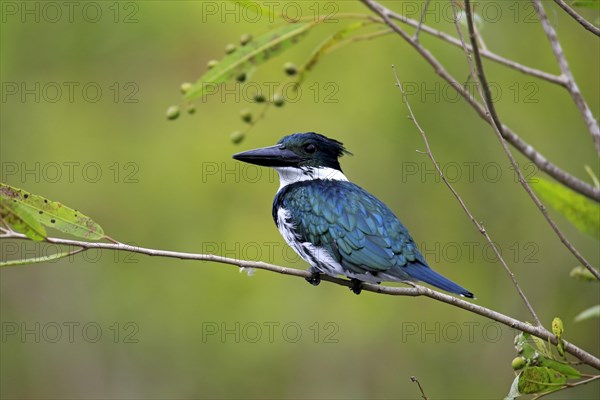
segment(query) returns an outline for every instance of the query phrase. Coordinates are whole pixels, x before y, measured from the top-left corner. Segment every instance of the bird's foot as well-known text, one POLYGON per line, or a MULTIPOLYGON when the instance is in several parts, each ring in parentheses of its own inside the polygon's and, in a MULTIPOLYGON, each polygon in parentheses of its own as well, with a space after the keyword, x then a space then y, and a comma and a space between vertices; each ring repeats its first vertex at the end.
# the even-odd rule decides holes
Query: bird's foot
POLYGON ((355 278, 351 278, 351 283, 350 290, 357 295, 359 295, 362 291, 362 281, 359 281, 361 280, 355 278))
POLYGON ((311 274, 311 276, 306 278, 305 278, 307 282, 314 286, 318 286, 319 285, 321 281, 321 277, 319 272, 315 270, 311 269, 309 269, 309 271, 311 274))

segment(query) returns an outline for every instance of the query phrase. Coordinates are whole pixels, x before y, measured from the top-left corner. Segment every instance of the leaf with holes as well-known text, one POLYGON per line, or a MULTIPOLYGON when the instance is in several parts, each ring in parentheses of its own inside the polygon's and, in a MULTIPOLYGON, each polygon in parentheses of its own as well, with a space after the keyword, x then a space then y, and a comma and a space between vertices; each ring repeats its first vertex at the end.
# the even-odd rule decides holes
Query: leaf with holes
POLYGON ((46 236, 46 231, 44 227, 38 219, 20 204, 15 202, 12 203, 3 197, 0 197, 0 219, 7 225, 16 231, 24 234, 29 238, 35 241, 42 241, 46 236))
POLYGON ((518 391, 523 394, 528 394, 544 392, 557 390, 564 386, 567 381, 567 377, 563 374, 555 370, 545 367, 534 367, 526 367, 519 375, 518 391))
POLYGON ((215 66, 208 71, 187 91, 185 96, 186 100, 191 101, 201 97, 209 86, 226 82, 246 72, 252 68, 263 63, 288 49, 298 42, 308 31, 311 27, 315 26, 316 22, 309 23, 292 23, 286 24, 267 33, 251 41, 244 46, 238 48, 232 53, 227 55, 215 66))
MULTIPOLYGON (((16 188, 0 183, 0 199, 2 199, 3 208, 6 207, 12 214, 17 216, 23 220, 27 214, 36 221, 42 224, 56 229, 62 232, 83 238, 97 240, 104 237, 104 233, 101 227, 90 218, 73 209, 66 206, 58 202, 51 201, 41 196, 37 195, 31 194, 21 189, 16 188)), ((45 236, 45 232, 38 232, 39 235, 45 236)))

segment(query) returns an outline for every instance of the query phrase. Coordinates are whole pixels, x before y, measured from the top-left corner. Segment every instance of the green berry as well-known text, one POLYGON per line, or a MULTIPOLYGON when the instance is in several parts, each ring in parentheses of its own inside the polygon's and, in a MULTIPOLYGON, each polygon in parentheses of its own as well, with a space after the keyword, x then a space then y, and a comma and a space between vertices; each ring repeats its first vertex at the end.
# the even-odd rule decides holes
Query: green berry
POLYGON ((196 112, 196 108, 195 105, 191 104, 188 104, 186 109, 189 115, 190 114, 194 114, 196 112))
POLYGON ((217 65, 218 65, 219 61, 217 60, 210 60, 207 64, 207 66, 209 70, 213 68, 217 65))
POLYGON ((230 54, 234 52, 236 49, 236 45, 232 43, 229 43, 225 48, 225 52, 226 54, 230 54))
POLYGON ((182 83, 180 87, 180 90, 182 94, 186 94, 192 87, 193 86, 191 83, 187 82, 183 83, 182 83))
POLYGON ((252 35, 247 33, 241 35, 240 39, 240 43, 243 47, 244 46, 249 43, 252 39, 252 35))
POLYGON ((517 357, 513 359, 511 364, 513 369, 515 370, 519 370, 525 367, 526 365, 526 360, 522 357, 517 357))
POLYGON ((244 133, 243 133, 239 131, 235 131, 231 133, 230 138, 230 139, 234 144, 238 144, 242 142, 245 136, 244 133))
POLYGON ((180 114, 180 112, 179 107, 175 106, 171 106, 167 109, 166 114, 167 119, 172 120, 174 120, 178 118, 180 114))
POLYGON ((288 62, 284 64, 284 70, 287 75, 292 76, 296 75, 298 72, 298 70, 295 64, 291 62, 288 62))
POLYGON ((247 123, 250 123, 252 120, 252 114, 250 110, 250 109, 247 109, 247 108, 240 111, 240 115, 243 121, 247 123))
POLYGON ((278 94, 275 94, 272 101, 273 103, 276 107, 281 107, 284 105, 285 101, 282 95, 278 94))
POLYGON ((266 100, 265 96, 260 93, 256 93, 254 97, 254 101, 257 103, 264 103, 266 100))
POLYGON ((236 78, 236 80, 240 83, 244 83, 246 81, 247 77, 246 73, 240 73, 236 78))

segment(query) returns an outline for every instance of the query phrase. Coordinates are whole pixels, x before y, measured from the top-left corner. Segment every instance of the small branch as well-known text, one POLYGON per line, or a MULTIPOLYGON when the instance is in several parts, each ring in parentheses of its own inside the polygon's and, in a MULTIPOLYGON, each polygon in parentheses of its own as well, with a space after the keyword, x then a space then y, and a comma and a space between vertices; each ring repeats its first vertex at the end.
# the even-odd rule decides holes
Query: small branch
MULTIPOLYGON (((414 48, 432 67, 437 74, 454 88, 480 116, 483 119, 488 123, 492 123, 488 117, 487 110, 473 97, 469 91, 465 88, 451 75, 446 70, 440 62, 426 49, 418 42, 414 41, 410 36, 391 20, 392 17, 401 20, 406 19, 402 16, 394 13, 380 4, 373 0, 361 0, 364 4, 383 19, 386 24, 414 48)), ((558 181, 575 191, 600 203, 600 188, 596 188, 589 184, 575 177, 549 161, 531 145, 527 143, 508 127, 503 125, 504 138, 539 168, 558 181)), ((460 41, 444 34, 452 39, 459 47, 461 45, 460 41)), ((425 24, 422 31, 427 31, 425 24)))
POLYGON ((473 54, 476 66, 476 71, 479 81, 483 95, 484 104, 488 113, 491 124, 495 131, 504 151, 517 174, 519 182, 535 204, 565 247, 600 281, 600 272, 592 266, 574 246, 570 242, 562 232, 548 213, 546 208, 535 194, 525 179, 508 146, 504 138, 503 132, 504 128, 500 120, 493 102, 491 93, 488 82, 486 77, 478 47, 473 24, 473 18, 471 9, 470 0, 465 0, 465 10, 467 17, 467 23, 469 31, 469 36, 473 50, 473 54))
MULTIPOLYGON (((517 139, 523 143, 520 138, 504 125, 495 126, 498 119, 490 118, 490 111, 485 107, 478 103, 467 90, 447 72, 441 63, 426 49, 419 43, 412 40, 408 34, 390 20, 387 9, 373 0, 362 0, 369 8, 382 17, 387 24, 399 35, 406 41, 413 46, 420 55, 434 68, 435 72, 450 84, 479 114, 483 119, 495 128, 495 132, 500 134, 500 141, 507 155, 519 177, 520 182, 536 204, 540 209, 542 213, 562 242, 586 268, 600 280, 600 273, 594 268, 585 259, 570 243, 564 236, 550 217, 543 205, 531 190, 524 178, 503 138, 509 141, 517 139)), ((523 154, 530 156, 534 152, 534 157, 529 159, 535 162, 539 161, 538 157, 543 157, 528 145, 527 145, 523 154)), ((473 37, 472 46, 479 67, 481 64, 481 58, 477 44, 473 37)), ((596 201, 600 201, 600 189, 592 187, 584 182, 580 182, 583 186, 587 186, 597 196, 592 196, 596 201)), ((549 160, 544 163, 538 165, 548 167, 549 160)), ((468 16, 472 14, 468 10, 468 16)), ((572 179, 577 180, 577 178, 572 177, 572 179)), ((489 85, 487 89, 489 93, 489 85)), ((491 101, 491 94, 489 98, 491 101)))
POLYGON ((508 266, 505 261, 496 245, 492 240, 485 228, 479 223, 469 210, 463 200, 444 175, 440 167, 433 154, 429 144, 427 136, 416 119, 401 83, 397 75, 395 67, 392 66, 396 82, 401 92, 410 114, 411 118, 421 135, 425 144, 427 154, 439 175, 443 181, 458 201, 465 212, 481 234, 483 235, 493 250, 496 256, 511 279, 514 286, 533 318, 536 326, 543 326, 535 311, 525 294, 522 290, 514 274, 508 266))
POLYGON ((600 156, 600 129, 598 123, 583 96, 576 82, 565 56, 561 45, 558 39, 555 29, 549 21, 543 6, 541 0, 532 0, 533 4, 541 23, 545 33, 551 45, 554 54, 562 74, 565 78, 567 83, 566 88, 570 94, 579 110, 582 117, 595 144, 597 152, 600 156))
MULTIPOLYGON (((546 81, 562 86, 566 85, 565 79, 561 76, 554 75, 537 69, 526 66, 506 58, 487 50, 482 50, 481 52, 482 56, 500 64, 504 65, 527 75, 533 76, 546 81)), ((459 40, 448 34, 442 31, 432 28, 425 24, 421 24, 420 30, 460 48, 461 44, 459 40)), ((419 21, 414 20, 403 15, 399 14, 380 5, 378 3, 372 2, 385 10, 386 15, 390 18, 394 19, 413 27, 419 27, 419 21)))
POLYGON ((600 378, 600 375, 595 375, 588 379, 573 383, 566 383, 559 389, 538 394, 530 400, 536 400, 546 396, 557 392, 563 390, 570 388, 576 387, 582 385, 592 382, 600 378))
POLYGON ((411 376, 410 378, 412 382, 416 383, 417 384, 422 396, 422 399, 424 400, 428 400, 428 398, 425 394, 423 389, 419 381, 415 376, 411 376))
MULTIPOLYGON (((479 46, 481 53, 482 53, 488 50, 487 46, 484 41, 482 36, 477 26, 478 25, 474 25, 474 30, 479 46)), ((454 22, 458 27, 458 21, 456 18, 457 16, 455 10, 455 6, 453 7, 454 11, 454 15, 455 17, 454 22)), ((461 37, 461 44, 464 48, 464 41, 461 37)), ((454 4, 455 4, 453 0, 452 2, 454 4)))
MULTIPOLYGON (((579 179, 565 171, 547 159, 532 146, 523 140, 513 131, 507 125, 503 125, 503 137, 523 155, 544 172, 565 186, 580 194, 585 196, 594 201, 600 202, 600 188, 595 187, 579 179)), ((472 106, 482 118, 489 122, 485 109, 479 103, 475 102, 472 106)))
POLYGON ((420 16, 420 19, 413 36, 413 40, 418 41, 419 39, 419 34, 424 22, 427 11, 429 6, 430 0, 426 0, 424 4, 424 7, 422 12, 420 16))
MULTIPOLYGON (((407 281, 411 288, 384 286, 366 283, 362 284, 362 291, 395 296, 408 296, 413 297, 422 296, 431 298, 450 305, 485 317, 517 330, 528 333, 556 345, 558 341, 557 337, 542 327, 531 325, 490 309, 471 303, 453 296, 430 289, 407 281)), ((145 248, 118 243, 89 242, 58 238, 45 238, 46 242, 59 245, 73 246, 88 249, 103 249, 115 251, 124 251, 152 256, 213 262, 232 265, 245 268, 251 268, 265 270, 281 274, 304 278, 309 278, 313 275, 305 270, 300 270, 257 261, 242 260, 210 254, 201 254, 170 251, 145 248)), ((564 340, 565 351, 584 363, 600 370, 600 359, 580 348, 564 340)), ((322 275, 320 280, 351 288, 353 283, 346 279, 322 275)), ((26 235, 11 231, 3 232, 0 238, 30 240, 26 235)))
MULTIPOLYGON (((481 54, 487 58, 498 63, 509 67, 525 74, 533 76, 564 87, 566 83, 562 76, 554 75, 516 62, 489 51, 485 50, 481 54)), ((433 36, 452 44, 457 47, 460 47, 460 42, 452 36, 428 26, 421 21, 414 20, 388 10, 391 17, 400 21, 417 29, 417 32, 423 31, 433 36)), ((379 23, 385 23, 382 19, 370 15, 351 13, 335 14, 335 19, 364 19, 379 23)), ((298 21, 309 21, 314 20, 314 17, 301 17, 298 21)), ((320 22, 327 20, 328 16, 324 16, 317 21, 320 22)))
POLYGON ((556 4, 560 7, 576 21, 587 30, 593 33, 597 36, 600 36, 600 29, 588 21, 583 17, 579 14, 565 2, 562 0, 554 0, 556 4))
POLYGON ((383 36, 394 33, 391 29, 385 29, 381 30, 362 35, 356 35, 349 38, 343 41, 342 41, 328 49, 324 54, 329 54, 335 51, 341 47, 351 43, 370 40, 383 36))

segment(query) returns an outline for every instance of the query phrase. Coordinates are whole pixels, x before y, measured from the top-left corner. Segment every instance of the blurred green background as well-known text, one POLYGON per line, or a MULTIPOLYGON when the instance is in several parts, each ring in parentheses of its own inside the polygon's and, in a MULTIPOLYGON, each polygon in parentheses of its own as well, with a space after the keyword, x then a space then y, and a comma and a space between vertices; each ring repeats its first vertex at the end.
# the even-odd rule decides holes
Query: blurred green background
MULTIPOLYGON (((425 154, 422 139, 409 119, 390 67, 395 64, 417 118, 428 134, 433 151, 460 194, 500 247, 545 325, 558 315, 566 322, 566 338, 594 354, 600 353, 598 320, 573 323, 574 316, 600 300, 598 286, 569 279, 568 273, 578 263, 560 243, 518 183, 491 129, 442 82, 412 48, 395 35, 346 47, 322 60, 309 76, 296 101, 269 112, 240 145, 233 145, 228 134, 244 127, 238 112, 245 107, 261 110, 247 100, 255 92, 231 85, 197 104, 197 114, 166 121, 166 107, 180 102, 179 84, 195 80, 205 71, 207 60, 222 57, 224 47, 248 31, 256 35, 270 30, 270 21, 228 3, 207 1, 75 2, 72 9, 61 2, 2 2, 0 61, 2 86, 1 141, 2 181, 74 207, 91 216, 115 239, 140 246, 191 252, 208 252, 302 268, 307 266, 286 247, 271 219, 271 202, 279 183, 274 173, 234 162, 230 155, 244 149, 270 145, 290 132, 317 131, 344 142, 354 156, 342 159, 345 175, 386 202, 406 225, 433 267, 477 294, 476 303, 527 321, 529 316, 499 263, 445 186, 438 181, 425 154)), ((417 376, 431 399, 497 399, 505 396, 513 379, 514 331, 474 315, 425 298, 396 298, 365 293, 357 297, 344 288, 325 283, 315 289, 302 280, 257 270, 251 278, 233 266, 93 251, 56 262, 1 270, 1 398, 390 398, 417 399, 421 395, 409 376, 417 376)), ((486 61, 488 77, 498 91, 496 99, 501 119, 553 162, 586 181, 585 164, 599 174, 598 160, 590 137, 569 95, 561 88, 486 61)), ((559 74, 549 45, 527 1, 479 2, 483 36, 489 49, 530 66, 559 74)), ((546 0, 547 11, 554 22, 576 78, 595 115, 599 115, 599 40, 546 0)), ((285 79, 281 66, 289 60, 301 65, 320 41, 349 23, 341 19, 317 27, 297 46, 260 67, 246 86, 266 88, 285 79)), ((271 2, 277 11, 309 17, 316 13, 370 12, 358 2, 271 2)), ((459 79, 466 82, 469 70, 461 50, 422 33, 421 40, 459 79)), ((598 242, 574 229, 565 218, 551 211, 564 232, 595 266, 600 262, 598 242)), ((53 252, 53 246, 2 240, 3 260, 53 252)), ((426 22, 455 35, 449 2, 433 1, 426 22)), ((600 389, 598 383, 556 394, 552 398, 596 398, 600 389)), ((422 1, 383 3, 417 20, 422 1)), ((522 157, 516 156, 529 178, 544 176, 522 157)), ((583 11, 593 22, 599 13, 583 11)))

